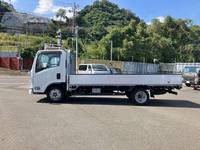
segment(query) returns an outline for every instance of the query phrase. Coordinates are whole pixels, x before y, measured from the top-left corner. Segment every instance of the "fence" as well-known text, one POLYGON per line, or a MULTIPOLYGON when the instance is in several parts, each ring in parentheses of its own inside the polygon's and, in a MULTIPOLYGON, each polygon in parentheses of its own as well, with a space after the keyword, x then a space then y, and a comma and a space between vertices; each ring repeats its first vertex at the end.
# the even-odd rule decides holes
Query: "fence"
POLYGON ((82 59, 84 60, 79 60, 79 64, 104 64, 110 67, 113 67, 123 69, 124 62, 120 61, 113 61, 111 62, 108 60, 92 59, 82 59))
POLYGON ((162 63, 161 65, 160 63, 160 68, 161 72, 176 73, 181 73, 185 67, 189 66, 193 66, 200 67, 200 63, 162 63))
POLYGON ((123 72, 127 73, 128 74, 145 74, 158 73, 159 71, 159 65, 155 64, 142 63, 132 62, 124 62, 123 68, 123 72))
POLYGON ((109 60, 105 60, 89 59, 84 59, 86 60, 81 60, 80 63, 86 63, 91 64, 89 63, 101 64, 105 64, 110 67, 120 68, 121 69, 123 73, 130 74, 145 74, 158 73, 159 71, 159 65, 155 64, 144 63, 130 62, 116 61, 112 61, 112 64, 109 60))

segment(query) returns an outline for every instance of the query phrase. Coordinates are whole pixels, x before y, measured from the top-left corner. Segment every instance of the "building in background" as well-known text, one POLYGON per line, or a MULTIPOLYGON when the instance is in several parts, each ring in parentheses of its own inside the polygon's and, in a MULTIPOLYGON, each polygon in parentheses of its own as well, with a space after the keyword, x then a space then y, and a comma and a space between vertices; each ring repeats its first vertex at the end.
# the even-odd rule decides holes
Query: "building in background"
POLYGON ((28 32, 34 34, 47 32, 48 30, 48 24, 49 24, 51 20, 48 18, 37 16, 36 16, 29 14, 25 13, 11 12, 6 12, 2 18, 1 20, 1 24, 4 28, 5 26, 5 32, 12 33, 24 33, 28 32))

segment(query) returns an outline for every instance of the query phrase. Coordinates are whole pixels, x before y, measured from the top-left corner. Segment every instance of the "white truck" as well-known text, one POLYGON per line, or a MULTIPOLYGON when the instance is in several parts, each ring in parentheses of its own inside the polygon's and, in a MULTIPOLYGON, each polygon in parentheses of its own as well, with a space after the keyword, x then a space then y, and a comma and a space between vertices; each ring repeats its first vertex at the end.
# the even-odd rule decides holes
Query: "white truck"
POLYGON ((76 74, 75 68, 76 64, 74 60, 74 54, 69 50, 60 48, 58 49, 39 50, 36 55, 32 66, 31 73, 31 85, 29 91, 30 94, 46 94, 49 101, 52 102, 59 102, 63 100, 68 100, 69 97, 75 95, 112 95, 118 92, 127 96, 130 102, 134 104, 141 105, 145 105, 150 101, 150 97, 167 93, 178 94, 174 90, 182 88, 182 78, 181 74, 143 74, 127 75, 123 74, 115 75, 109 74, 105 75, 93 74, 76 74))

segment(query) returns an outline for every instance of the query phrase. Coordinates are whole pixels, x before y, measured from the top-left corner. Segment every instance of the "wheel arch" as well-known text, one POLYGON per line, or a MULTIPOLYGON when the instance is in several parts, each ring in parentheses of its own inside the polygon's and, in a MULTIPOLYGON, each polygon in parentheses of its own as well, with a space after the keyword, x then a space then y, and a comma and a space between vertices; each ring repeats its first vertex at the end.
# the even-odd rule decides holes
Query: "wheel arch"
POLYGON ((63 89, 66 89, 66 83, 53 83, 51 84, 46 88, 45 93, 46 94, 49 89, 53 87, 59 87, 63 89))

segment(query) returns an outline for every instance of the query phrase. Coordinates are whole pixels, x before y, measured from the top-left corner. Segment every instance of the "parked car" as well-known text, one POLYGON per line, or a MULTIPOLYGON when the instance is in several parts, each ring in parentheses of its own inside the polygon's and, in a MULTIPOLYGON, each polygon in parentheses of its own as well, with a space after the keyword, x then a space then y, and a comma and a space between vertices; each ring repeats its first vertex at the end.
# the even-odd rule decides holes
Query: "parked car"
POLYGON ((122 72, 120 68, 110 68, 111 74, 122 74, 122 72))
POLYGON ((195 80, 198 76, 199 70, 200 72, 200 67, 197 67, 192 66, 188 67, 185 67, 182 74, 183 78, 183 82, 184 82, 186 86, 190 87, 190 86, 195 84, 195 80))
POLYGON ((106 65, 102 64, 80 64, 79 67, 78 73, 81 74, 111 74, 111 71, 110 70, 106 65))

